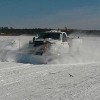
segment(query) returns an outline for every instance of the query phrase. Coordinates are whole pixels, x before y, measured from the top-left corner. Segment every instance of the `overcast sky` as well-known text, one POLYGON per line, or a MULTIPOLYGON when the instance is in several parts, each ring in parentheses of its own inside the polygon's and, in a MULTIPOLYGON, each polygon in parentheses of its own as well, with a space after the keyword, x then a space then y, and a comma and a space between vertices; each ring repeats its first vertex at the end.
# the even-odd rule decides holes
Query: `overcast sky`
POLYGON ((5 26, 19 28, 63 28, 66 26, 69 28, 86 29, 100 29, 100 0, 0 0, 0 26, 5 26))

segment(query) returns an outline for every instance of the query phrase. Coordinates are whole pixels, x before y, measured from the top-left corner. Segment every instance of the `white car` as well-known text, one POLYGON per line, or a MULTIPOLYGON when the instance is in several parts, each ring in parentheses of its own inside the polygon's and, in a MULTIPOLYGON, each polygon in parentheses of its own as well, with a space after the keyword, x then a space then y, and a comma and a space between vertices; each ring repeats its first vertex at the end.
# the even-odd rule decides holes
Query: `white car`
MULTIPOLYGON (((68 37, 66 33, 64 32, 58 31, 52 30, 54 31, 43 32, 45 33, 40 33, 39 37, 35 39, 36 38, 33 38, 33 42, 29 42, 30 52, 31 53, 33 54, 33 58, 37 61, 40 61, 40 63, 48 63, 48 61, 50 61, 54 59, 59 56, 60 58, 60 55, 64 55, 68 53, 69 53, 70 47, 71 49, 73 39, 68 37)), ((74 41, 75 43, 75 38, 74 41)))

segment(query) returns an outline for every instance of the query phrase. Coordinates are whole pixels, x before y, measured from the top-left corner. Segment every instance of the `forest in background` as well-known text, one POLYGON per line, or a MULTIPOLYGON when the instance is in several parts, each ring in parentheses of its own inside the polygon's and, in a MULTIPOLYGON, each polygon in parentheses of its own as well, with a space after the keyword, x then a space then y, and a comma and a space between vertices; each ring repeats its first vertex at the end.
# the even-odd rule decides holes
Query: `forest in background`
POLYGON ((100 30, 86 30, 72 29, 65 29, 67 28, 63 29, 58 29, 60 28, 56 29, 44 28, 39 28, 25 29, 17 29, 10 27, 11 28, 5 27, 0 27, 0 35, 9 36, 13 36, 24 35, 24 34, 28 35, 32 35, 41 34, 43 32, 53 30, 60 30, 66 32, 68 35, 73 34, 75 33, 76 35, 78 34, 82 35, 81 34, 87 35, 100 36, 100 30))

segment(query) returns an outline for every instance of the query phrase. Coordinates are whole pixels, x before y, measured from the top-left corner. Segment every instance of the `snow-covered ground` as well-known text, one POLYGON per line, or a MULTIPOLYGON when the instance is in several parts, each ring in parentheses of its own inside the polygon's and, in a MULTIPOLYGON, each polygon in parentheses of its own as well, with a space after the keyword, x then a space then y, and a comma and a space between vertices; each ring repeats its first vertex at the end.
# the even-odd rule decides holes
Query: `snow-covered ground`
MULTIPOLYGON (((27 49, 28 45, 27 44, 30 39, 32 39, 32 37, 28 36, 18 36, 14 37, 2 36, 0 38, 0 100, 100 100, 100 62, 99 64, 100 58, 100 38, 98 37, 82 37, 83 41, 83 42, 79 55, 66 55, 53 61, 49 64, 45 65, 36 65, 27 63, 27 64, 22 63, 18 63, 20 56, 18 56, 20 53, 20 49, 27 49)), ((25 59, 27 58, 22 58, 25 59)))

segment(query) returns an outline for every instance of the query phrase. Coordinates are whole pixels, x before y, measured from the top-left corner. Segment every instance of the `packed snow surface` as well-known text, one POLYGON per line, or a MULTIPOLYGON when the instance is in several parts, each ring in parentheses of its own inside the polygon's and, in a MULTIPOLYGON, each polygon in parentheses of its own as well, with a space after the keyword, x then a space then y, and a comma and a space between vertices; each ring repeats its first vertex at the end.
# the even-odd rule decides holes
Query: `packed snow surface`
POLYGON ((81 37, 83 40, 82 45, 79 51, 80 52, 74 53, 76 54, 71 53, 59 57, 48 64, 43 64, 39 65, 33 64, 30 63, 30 59, 32 58, 32 55, 27 55, 23 56, 20 54, 23 54, 27 52, 28 44, 29 40, 33 38, 29 36, 14 36, 16 37, 10 36, 0 36, 0 100, 100 100, 100 62, 99 64, 100 58, 100 38, 98 37, 81 37))

